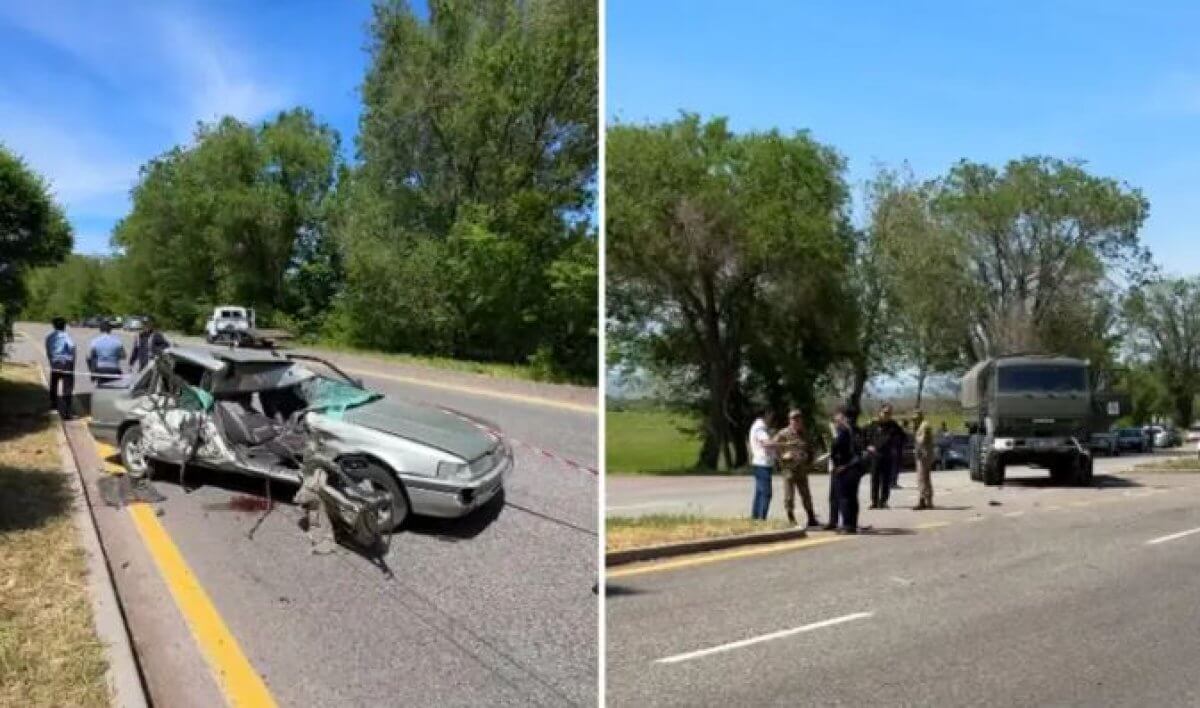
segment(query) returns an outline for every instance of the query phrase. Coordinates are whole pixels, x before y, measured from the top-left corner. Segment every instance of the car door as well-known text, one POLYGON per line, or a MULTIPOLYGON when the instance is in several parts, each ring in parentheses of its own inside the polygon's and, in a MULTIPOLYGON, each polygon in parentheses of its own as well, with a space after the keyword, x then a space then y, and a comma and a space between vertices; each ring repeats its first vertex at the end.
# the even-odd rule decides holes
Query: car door
POLYGON ((131 412, 140 419, 147 454, 153 458, 168 462, 179 462, 185 459, 204 461, 199 453, 202 441, 211 437, 206 429, 211 427, 210 402, 205 391, 209 377, 207 369, 183 358, 165 352, 157 358, 151 368, 155 371, 144 396, 139 397, 131 412))

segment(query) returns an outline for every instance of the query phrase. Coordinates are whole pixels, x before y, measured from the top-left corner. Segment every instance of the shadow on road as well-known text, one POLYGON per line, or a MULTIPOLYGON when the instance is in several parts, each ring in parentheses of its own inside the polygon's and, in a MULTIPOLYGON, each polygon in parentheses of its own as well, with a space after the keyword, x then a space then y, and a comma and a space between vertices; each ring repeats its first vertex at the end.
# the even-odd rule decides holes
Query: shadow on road
POLYGON ((607 597, 631 596, 636 595, 645 594, 646 591, 626 586, 609 584, 611 583, 606 583, 605 593, 607 597))
POLYGON ((887 527, 860 527, 859 535, 884 536, 901 536, 914 535, 917 533, 914 529, 887 527))
MULTIPOLYGON (((1084 489, 1068 483, 1055 482, 1048 477, 1030 477, 1024 478, 1005 479, 1005 486, 1025 488, 1054 488, 1058 487, 1067 488, 1084 489)), ((1098 474, 1093 477, 1093 488, 1131 488, 1144 486, 1138 482, 1121 476, 1105 474, 1098 474)))

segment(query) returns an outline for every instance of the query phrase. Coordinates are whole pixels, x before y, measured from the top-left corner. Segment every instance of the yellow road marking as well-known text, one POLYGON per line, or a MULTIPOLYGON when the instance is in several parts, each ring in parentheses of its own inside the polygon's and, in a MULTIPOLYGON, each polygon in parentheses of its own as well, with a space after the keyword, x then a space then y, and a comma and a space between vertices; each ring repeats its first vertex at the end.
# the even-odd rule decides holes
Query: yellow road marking
POLYGON ((596 414, 596 407, 541 397, 492 390, 443 382, 436 382, 420 378, 345 367, 340 367, 345 372, 361 376, 386 379, 398 382, 446 390, 478 396, 510 400, 533 405, 556 408, 589 414, 596 414))
MULTIPOLYGON (((229 705, 269 708, 277 705, 262 679, 247 658, 205 591, 165 529, 159 521, 152 505, 137 503, 127 507, 135 526, 188 625, 229 705)), ((109 445, 97 442, 97 449, 105 459, 116 451, 109 445)), ((106 467, 114 464, 106 461, 106 467)))
POLYGON ((950 526, 952 522, 946 521, 937 521, 935 522, 930 522, 917 525, 915 528, 922 530, 940 528, 950 526))
POLYGON ((828 535, 774 544, 769 544, 725 551, 719 551, 688 557, 678 560, 643 564, 626 568, 611 570, 606 573, 606 578, 613 579, 696 566, 723 561, 789 551, 846 540, 845 536, 828 535))

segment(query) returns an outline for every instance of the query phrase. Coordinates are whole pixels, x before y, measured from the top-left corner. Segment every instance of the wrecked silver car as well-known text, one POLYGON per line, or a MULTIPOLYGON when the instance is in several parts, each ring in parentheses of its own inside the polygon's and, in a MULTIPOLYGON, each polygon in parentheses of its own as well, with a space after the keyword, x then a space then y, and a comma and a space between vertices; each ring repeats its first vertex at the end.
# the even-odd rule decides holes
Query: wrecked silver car
POLYGON ((448 518, 461 517, 496 497, 513 465, 512 451, 494 426, 451 411, 398 401, 369 390, 328 362, 315 357, 240 349, 170 348, 142 372, 114 385, 98 388, 93 397, 91 429, 96 438, 117 446, 123 465, 132 476, 149 476, 155 463, 183 468, 191 465, 300 483, 301 494, 350 511, 350 516, 372 509, 371 527, 388 531, 401 525, 410 514, 448 518), (334 375, 316 373, 323 366, 334 375))

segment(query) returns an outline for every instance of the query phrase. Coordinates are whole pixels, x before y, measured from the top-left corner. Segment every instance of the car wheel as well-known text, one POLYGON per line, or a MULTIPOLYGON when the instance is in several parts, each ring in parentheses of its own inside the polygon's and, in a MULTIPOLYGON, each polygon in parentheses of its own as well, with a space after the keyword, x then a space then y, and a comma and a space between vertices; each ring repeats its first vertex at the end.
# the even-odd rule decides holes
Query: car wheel
POLYGON ((140 425, 134 425, 129 427, 121 436, 119 446, 120 460, 130 476, 134 478, 145 478, 151 476, 152 469, 152 462, 147 456, 143 435, 140 425))
POLYGON ((374 462, 354 469, 344 469, 345 473, 365 490, 388 493, 392 500, 391 509, 381 511, 377 520, 379 528, 391 531, 398 530, 407 520, 411 511, 409 500, 401 484, 389 470, 374 462))

